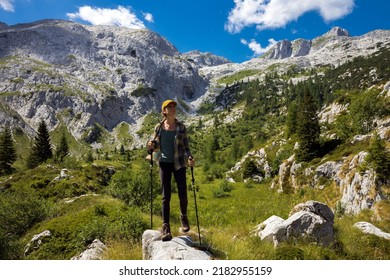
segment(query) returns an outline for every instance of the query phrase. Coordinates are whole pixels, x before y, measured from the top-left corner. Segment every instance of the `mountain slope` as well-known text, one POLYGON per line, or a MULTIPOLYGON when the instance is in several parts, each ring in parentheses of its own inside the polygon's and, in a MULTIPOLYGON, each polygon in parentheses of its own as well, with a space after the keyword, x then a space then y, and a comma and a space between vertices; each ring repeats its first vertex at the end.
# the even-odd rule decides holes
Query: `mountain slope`
POLYGON ((0 32, 0 47, 1 67, 0 90, 4 104, 1 109, 8 118, 2 119, 2 124, 9 122, 24 127, 35 127, 40 118, 45 118, 51 130, 62 120, 77 139, 85 138, 84 131, 97 123, 110 131, 123 121, 133 124, 146 113, 154 109, 157 110, 163 99, 190 100, 202 95, 207 82, 197 72, 196 65, 182 58, 176 48, 158 34, 145 30, 133 30, 126 28, 81 25, 73 22, 48 20, 3 28, 0 32))

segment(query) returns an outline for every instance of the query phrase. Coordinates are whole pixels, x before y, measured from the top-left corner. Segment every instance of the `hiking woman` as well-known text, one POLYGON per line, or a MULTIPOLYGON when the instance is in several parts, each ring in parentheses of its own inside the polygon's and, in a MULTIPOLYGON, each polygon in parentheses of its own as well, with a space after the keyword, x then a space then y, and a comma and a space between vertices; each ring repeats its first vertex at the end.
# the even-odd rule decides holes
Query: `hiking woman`
POLYGON ((162 216, 163 220, 162 231, 162 240, 167 241, 172 239, 170 227, 170 211, 171 189, 171 179, 173 174, 177 185, 180 204, 181 217, 181 230, 187 233, 190 229, 187 214, 187 208, 188 204, 186 178, 186 170, 187 164, 194 167, 194 160, 191 154, 185 125, 176 119, 176 102, 172 100, 165 100, 162 105, 162 113, 165 119, 155 126, 155 140, 147 142, 147 148, 149 151, 154 150, 160 150, 159 163, 159 171, 162 189, 162 216))

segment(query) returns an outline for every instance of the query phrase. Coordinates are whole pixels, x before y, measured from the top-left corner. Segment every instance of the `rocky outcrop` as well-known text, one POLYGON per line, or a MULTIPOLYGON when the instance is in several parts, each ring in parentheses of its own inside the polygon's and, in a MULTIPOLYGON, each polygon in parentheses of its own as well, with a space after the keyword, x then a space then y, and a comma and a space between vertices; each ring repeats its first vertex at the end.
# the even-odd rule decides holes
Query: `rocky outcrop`
POLYGON ((33 237, 27 245, 25 246, 24 251, 24 255, 26 256, 30 254, 41 246, 44 241, 45 240, 51 237, 51 232, 48 230, 46 230, 42 232, 33 236, 33 237))
POLYGON ((282 59, 290 57, 296 57, 305 56, 309 54, 310 52, 312 42, 310 40, 300 39, 296 39, 298 40, 291 41, 287 40, 283 40, 277 43, 268 53, 264 58, 269 59, 282 59))
POLYGON ((279 191, 286 193, 293 192, 299 188, 308 187, 320 188, 321 189, 325 187, 324 182, 334 182, 340 189, 341 194, 340 205, 345 212, 353 214, 357 214, 365 209, 372 209, 376 202, 387 198, 382 194, 381 182, 377 182, 375 172, 371 169, 361 169, 368 153, 363 151, 358 154, 348 157, 340 161, 328 161, 316 167, 314 171, 310 168, 302 170, 301 164, 297 164, 294 159, 294 155, 282 163, 279 168, 279 175, 276 182, 274 181, 273 186, 277 185, 279 191), (305 185, 298 183, 298 176, 304 176, 305 185))
POLYGON ((253 179, 258 182, 262 181, 262 179, 271 177, 271 168, 268 161, 267 156, 267 155, 264 148, 259 149, 261 150, 254 150, 249 152, 227 172, 226 176, 229 181, 234 182, 234 181, 231 177, 234 173, 240 171, 242 168, 246 160, 250 159, 253 160, 257 168, 263 173, 264 173, 264 178, 263 177, 259 175, 255 175, 253 179))
POLYGON ((292 41, 292 57, 307 56, 310 52, 312 42, 309 40, 301 39, 296 40, 292 41))
POLYGON ((322 123, 333 123, 341 113, 347 110, 347 106, 343 104, 336 103, 332 103, 321 111, 318 116, 319 118, 319 122, 322 123))
POLYGON ((101 260, 104 252, 107 248, 105 244, 98 239, 95 239, 87 248, 87 249, 77 256, 71 258, 71 260, 101 260))
POLYGON ((335 39, 338 37, 350 37, 349 32, 345 29, 339 27, 335 27, 323 35, 312 40, 298 39, 293 41, 285 40, 280 41, 273 46, 269 52, 263 58, 270 59, 283 59, 291 57, 297 57, 309 55, 312 50, 313 43, 317 48, 325 46, 328 40, 335 39))
POLYGON ((175 237, 170 241, 161 242, 160 231, 150 230, 146 230, 143 234, 142 239, 142 243, 143 259, 146 260, 208 260, 212 259, 212 255, 207 251, 200 250, 200 249, 196 247, 190 236, 181 236, 175 237))
POLYGON ((354 228, 355 227, 361 230, 363 233, 375 235, 382 238, 389 240, 390 240, 390 233, 383 232, 382 230, 376 227, 370 223, 366 222, 358 222, 354 224, 354 228))
POLYGON ((207 67, 220 65, 228 63, 231 63, 231 61, 223 57, 214 55, 214 54, 208 52, 204 53, 197 51, 191 51, 182 54, 183 58, 187 59, 189 62, 194 64, 198 67, 207 67))
POLYGON ((344 169, 340 168, 338 171, 335 179, 338 183, 342 190, 342 197, 340 201, 342 205, 348 213, 356 214, 365 209, 371 209, 377 201, 384 199, 379 182, 377 182, 375 173, 371 168, 360 172, 358 169, 362 164, 368 152, 361 152, 351 158, 347 166, 348 161, 343 163, 344 169))
POLYGON ((301 167, 301 164, 295 162, 295 154, 294 154, 280 165, 279 168, 278 184, 279 186, 278 191, 281 192, 286 193, 290 193, 299 188, 300 187, 298 184, 297 180, 297 176, 296 176, 298 171, 301 167))
POLYGON ((291 41, 287 40, 283 40, 279 42, 271 49, 271 50, 267 56, 264 57, 267 59, 281 59, 289 57, 291 57, 292 53, 292 45, 291 41))
POLYGON ((59 175, 53 179, 53 182, 63 180, 70 178, 72 177, 69 174, 69 170, 67 169, 63 169, 61 170, 59 175))
POLYGON ((257 226, 255 230, 252 233, 257 236, 266 241, 272 242, 274 246, 278 246, 280 242, 286 241, 303 240, 310 242, 315 242, 324 246, 330 246, 334 240, 334 233, 333 229, 334 219, 334 215, 331 209, 325 204, 315 201, 308 201, 308 202, 296 205, 290 213, 288 218, 285 220, 277 216, 272 216, 257 226))

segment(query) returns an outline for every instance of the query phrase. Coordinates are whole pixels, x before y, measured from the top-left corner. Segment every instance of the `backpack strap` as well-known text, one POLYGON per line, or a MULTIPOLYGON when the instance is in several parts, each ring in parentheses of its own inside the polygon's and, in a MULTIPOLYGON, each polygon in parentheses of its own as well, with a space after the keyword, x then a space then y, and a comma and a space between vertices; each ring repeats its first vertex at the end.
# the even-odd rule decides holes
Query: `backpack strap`
POLYGON ((157 139, 157 137, 160 137, 161 133, 162 125, 165 120, 164 118, 159 124, 157 128, 156 126, 155 133, 153 140, 153 141, 157 139))

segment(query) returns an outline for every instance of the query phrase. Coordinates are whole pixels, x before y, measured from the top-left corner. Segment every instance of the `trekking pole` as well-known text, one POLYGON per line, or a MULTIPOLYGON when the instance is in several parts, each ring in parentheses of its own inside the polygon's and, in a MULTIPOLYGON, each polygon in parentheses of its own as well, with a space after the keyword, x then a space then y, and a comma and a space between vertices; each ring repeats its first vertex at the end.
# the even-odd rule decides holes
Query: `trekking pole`
POLYGON ((152 174, 153 168, 153 150, 148 150, 148 152, 150 155, 150 221, 151 229, 153 229, 153 172, 152 174))
POLYGON ((191 166, 192 183, 192 189, 193 189, 195 205, 196 217, 198 231, 199 241, 200 247, 201 245, 201 239, 199 223, 198 213, 197 204, 196 196, 195 183, 194 175, 193 170, 193 166, 191 166))

